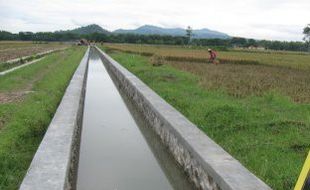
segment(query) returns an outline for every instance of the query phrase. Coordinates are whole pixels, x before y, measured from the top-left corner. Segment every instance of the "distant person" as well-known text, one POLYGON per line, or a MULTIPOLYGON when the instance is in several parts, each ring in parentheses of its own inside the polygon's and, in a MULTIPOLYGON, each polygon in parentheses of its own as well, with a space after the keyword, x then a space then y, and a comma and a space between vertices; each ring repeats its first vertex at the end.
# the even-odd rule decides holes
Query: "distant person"
POLYGON ((209 54, 210 58, 209 56, 209 62, 213 63, 214 64, 218 64, 218 61, 216 60, 217 56, 217 54, 214 50, 210 49, 208 49, 209 54))

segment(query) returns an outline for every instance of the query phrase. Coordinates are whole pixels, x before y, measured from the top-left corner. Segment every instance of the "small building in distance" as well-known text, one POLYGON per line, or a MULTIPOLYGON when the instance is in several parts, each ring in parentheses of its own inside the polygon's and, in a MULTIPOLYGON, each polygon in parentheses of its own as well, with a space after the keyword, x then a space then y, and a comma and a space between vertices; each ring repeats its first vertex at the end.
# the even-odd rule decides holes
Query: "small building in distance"
POLYGON ((85 46, 89 45, 89 43, 86 39, 80 39, 77 45, 87 45, 85 46))
POLYGON ((255 50, 265 50, 265 47, 259 46, 249 46, 248 49, 255 50))

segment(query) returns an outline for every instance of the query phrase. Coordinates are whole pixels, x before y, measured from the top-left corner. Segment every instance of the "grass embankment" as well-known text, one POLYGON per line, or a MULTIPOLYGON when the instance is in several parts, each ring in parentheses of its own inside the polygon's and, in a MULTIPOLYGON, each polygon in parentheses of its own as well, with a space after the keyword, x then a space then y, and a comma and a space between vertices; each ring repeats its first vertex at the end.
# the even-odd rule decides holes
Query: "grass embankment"
POLYGON ((44 59, 34 64, 30 65, 1 77, 0 78, 0 169, 0 190, 17 189, 27 170, 34 154, 49 124, 60 101, 69 82, 85 51, 85 48, 77 47, 49 55, 44 59))
MULTIPOLYGON (((289 97, 282 95, 277 91, 267 91, 259 96, 254 94, 249 96, 243 96, 239 97, 231 96, 227 90, 219 88, 211 88, 201 85, 201 75, 183 71, 175 68, 168 64, 157 67, 152 66, 148 57, 120 52, 109 53, 115 59, 129 70, 135 74, 169 103, 182 113, 202 130, 242 163, 251 171, 262 179, 274 189, 292 189, 296 181, 310 145, 310 104, 295 104, 289 97)), ((214 65, 208 65, 211 67, 217 67, 214 65)), ((213 78, 214 82, 218 78, 213 78)))
POLYGON ((0 63, 0 72, 8 70, 19 66, 35 60, 40 58, 44 56, 47 56, 45 55, 32 55, 32 56, 25 58, 20 58, 17 62, 11 63, 6 62, 2 63, 0 63))

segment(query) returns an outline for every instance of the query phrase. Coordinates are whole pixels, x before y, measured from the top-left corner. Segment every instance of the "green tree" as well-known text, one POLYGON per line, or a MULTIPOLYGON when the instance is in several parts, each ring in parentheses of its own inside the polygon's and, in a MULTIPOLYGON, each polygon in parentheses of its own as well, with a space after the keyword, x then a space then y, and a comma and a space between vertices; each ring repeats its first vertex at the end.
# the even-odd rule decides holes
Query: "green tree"
POLYGON ((191 42, 193 30, 189 25, 186 30, 186 36, 188 40, 188 44, 191 42))
POLYGON ((249 47, 250 46, 255 46, 256 48, 257 44, 256 40, 252 39, 248 39, 247 41, 247 45, 245 45, 249 47))
POLYGON ((308 47, 308 51, 310 51, 310 24, 308 24, 303 30, 303 34, 305 35, 303 39, 304 39, 308 47))
POLYGON ((234 37, 230 40, 232 41, 230 42, 232 46, 243 47, 245 47, 247 42, 248 41, 244 38, 238 37, 234 37))

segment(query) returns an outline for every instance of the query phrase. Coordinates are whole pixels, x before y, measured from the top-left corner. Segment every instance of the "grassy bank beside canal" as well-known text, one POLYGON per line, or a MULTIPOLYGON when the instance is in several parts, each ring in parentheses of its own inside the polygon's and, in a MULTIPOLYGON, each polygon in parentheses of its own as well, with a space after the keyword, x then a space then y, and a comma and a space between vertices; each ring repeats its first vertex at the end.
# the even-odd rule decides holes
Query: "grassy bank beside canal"
MULTIPOLYGON (((237 159, 252 172, 264 181, 274 189, 293 189, 295 183, 305 158, 310 146, 310 107, 309 103, 296 103, 294 100, 278 91, 266 91, 262 94, 237 97, 231 95, 224 89, 217 89, 207 88, 200 83, 201 76, 183 69, 179 69, 168 62, 164 62, 163 66, 153 66, 150 58, 135 54, 114 51, 109 53, 112 57, 137 76, 170 104, 182 113, 203 131, 237 159)), ((217 67, 215 64, 210 66, 217 67)))
POLYGON ((0 190, 17 189, 23 178, 28 168, 33 156, 37 149, 54 114, 68 84, 74 72, 81 60, 85 52, 86 47, 73 47, 66 50, 49 55, 44 59, 36 63, 15 71, 4 76, 0 76, 0 190))

